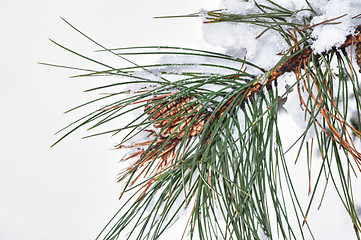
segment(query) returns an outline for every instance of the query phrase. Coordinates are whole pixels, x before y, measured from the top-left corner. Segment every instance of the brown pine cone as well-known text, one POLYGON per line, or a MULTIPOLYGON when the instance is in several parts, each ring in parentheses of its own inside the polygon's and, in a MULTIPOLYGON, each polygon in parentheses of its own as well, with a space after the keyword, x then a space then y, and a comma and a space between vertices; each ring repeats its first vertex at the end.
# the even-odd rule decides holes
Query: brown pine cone
POLYGON ((199 113, 202 107, 200 104, 194 101, 194 97, 190 96, 185 96, 172 101, 166 101, 162 103, 154 103, 150 102, 145 108, 145 112, 150 115, 149 119, 156 122, 153 123, 153 127, 161 129, 161 138, 167 138, 173 134, 173 138, 182 139, 186 133, 188 129, 189 125, 191 125, 188 133, 188 137, 195 136, 199 134, 203 127, 206 121, 208 116, 207 112, 203 113, 199 113))

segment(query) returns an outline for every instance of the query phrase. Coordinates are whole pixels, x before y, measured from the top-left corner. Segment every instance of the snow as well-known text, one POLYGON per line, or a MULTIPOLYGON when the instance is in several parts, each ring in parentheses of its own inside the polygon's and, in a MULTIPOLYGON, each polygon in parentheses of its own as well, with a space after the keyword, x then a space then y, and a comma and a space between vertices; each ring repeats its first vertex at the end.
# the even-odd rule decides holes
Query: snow
POLYGON ((338 22, 338 24, 322 24, 314 27, 311 37, 315 40, 312 41, 312 47, 316 53, 320 53, 329 49, 335 46, 337 47, 344 43, 347 35, 353 33, 356 27, 361 24, 361 18, 352 18, 360 14, 361 4, 360 0, 352 0, 344 1, 336 0, 332 0, 323 4, 317 4, 317 8, 321 14, 313 18, 310 25, 318 24, 331 19, 338 18, 330 23, 334 23, 338 22))
POLYGON ((215 46, 220 46, 225 49, 227 54, 233 55, 235 57, 242 58, 246 55, 246 60, 252 62, 257 65, 261 65, 265 68, 270 68, 282 58, 277 54, 287 49, 287 45, 279 34, 273 34, 270 32, 265 33, 263 36, 257 39, 257 36, 262 32, 263 28, 247 24, 227 23, 221 22, 223 23, 212 23, 203 25, 203 32, 205 41, 209 44, 215 46))
MULTIPOLYGON (((255 1, 246 1, 248 2, 241 0, 223 0, 220 4, 221 8, 226 10, 226 12, 236 14, 241 14, 260 13, 259 9, 255 3, 255 1)), ((273 2, 289 10, 297 10, 301 9, 308 8, 308 5, 306 1, 302 0, 274 0, 273 2)), ((266 5, 275 7, 269 1, 265 0, 260 0, 256 2, 259 5, 266 5)), ((322 4, 326 0, 322 0, 318 2, 322 4)))
MULTIPOLYGON (((258 64, 262 64, 264 68, 270 67, 281 58, 277 54, 286 50, 290 47, 284 41, 280 34, 275 31, 269 31, 260 38, 255 38, 261 33, 264 28, 250 24, 240 23, 220 22, 222 23, 203 24, 203 33, 205 41, 214 46, 220 46, 226 49, 227 53, 240 57, 246 55, 248 60, 258 64)), ((361 18, 352 18, 359 14, 361 7, 361 2, 358 0, 342 1, 338 0, 323 0, 319 1, 313 1, 310 6, 319 14, 313 17, 310 25, 318 24, 331 19, 342 16, 344 16, 330 23, 341 22, 338 24, 321 24, 314 27, 311 40, 312 46, 316 53, 320 53, 334 46, 339 46, 346 40, 346 36, 354 32, 356 26, 361 25, 361 18)), ((228 14, 248 14, 261 13, 254 1, 246 2, 239 0, 223 0, 220 7, 228 14)), ((304 9, 296 13, 292 21, 300 21, 305 17, 311 16, 311 12, 306 1, 302 0, 276 0, 275 3, 289 10, 294 11, 304 9)), ((261 0, 256 3, 275 7, 266 0, 261 0)))

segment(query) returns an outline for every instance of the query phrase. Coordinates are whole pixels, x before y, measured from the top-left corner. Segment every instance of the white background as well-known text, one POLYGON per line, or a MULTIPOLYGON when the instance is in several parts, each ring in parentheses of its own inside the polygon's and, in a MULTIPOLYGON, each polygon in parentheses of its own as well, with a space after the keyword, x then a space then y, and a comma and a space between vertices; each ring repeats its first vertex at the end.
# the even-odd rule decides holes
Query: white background
MULTIPOLYGON (((82 37, 61 20, 60 15, 93 38, 108 47, 119 47, 149 45, 166 45, 190 47, 203 47, 200 19, 152 19, 156 16, 185 14, 196 12, 201 8, 214 9, 218 7, 218 0, 176 1, 157 0, 149 1, 143 0, 121 1, 110 0, 98 1, 73 0, 53 1, 38 0, 28 1, 0 1, 0 64, 1 74, 0 101, 0 239, 11 240, 29 240, 94 239, 120 206, 118 199, 121 187, 116 184, 117 173, 121 168, 118 162, 122 156, 111 148, 119 139, 103 137, 80 140, 86 134, 84 130, 75 133, 55 147, 50 149, 50 145, 59 137, 52 134, 86 112, 81 110, 65 115, 61 113, 94 97, 91 93, 83 93, 82 91, 102 84, 102 79, 72 79, 68 77, 78 73, 70 70, 53 68, 37 64, 43 62, 74 66, 94 66, 61 49, 47 39, 50 38, 81 53, 94 55, 93 51, 99 48, 82 37)), ((339 213, 344 211, 338 201, 336 208, 332 200, 337 198, 331 190, 328 201, 314 218, 308 217, 316 227, 316 236, 322 236, 326 239, 339 239, 346 236, 354 237, 347 218, 339 213), (342 229, 347 225, 347 232, 342 229)), ((304 180, 298 183, 307 191, 307 172, 299 173, 299 166, 292 171, 304 180)), ((282 121, 294 132, 298 132, 294 124, 289 119, 282 121)), ((122 64, 120 60, 112 65, 122 64)))

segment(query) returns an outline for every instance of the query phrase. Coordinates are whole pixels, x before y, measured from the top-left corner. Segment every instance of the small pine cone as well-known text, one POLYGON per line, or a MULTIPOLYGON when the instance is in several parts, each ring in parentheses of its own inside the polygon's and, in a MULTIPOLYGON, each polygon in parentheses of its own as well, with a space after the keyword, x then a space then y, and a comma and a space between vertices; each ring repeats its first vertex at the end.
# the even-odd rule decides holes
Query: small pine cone
POLYGON ((356 57, 357 63, 360 68, 359 72, 360 71, 361 73, 361 44, 360 42, 356 44, 356 48, 355 53, 356 51, 356 57))
POLYGON ((155 122, 153 123, 153 127, 162 129, 161 134, 161 138, 167 138, 173 134, 175 139, 182 139, 186 133, 189 126, 191 124, 188 134, 189 137, 198 135, 202 129, 205 123, 207 114, 205 113, 198 113, 202 108, 197 102, 191 103, 194 97, 190 96, 186 96, 178 99, 174 101, 167 101, 160 104, 158 103, 151 103, 145 107, 145 111, 150 115, 150 120, 155 122))

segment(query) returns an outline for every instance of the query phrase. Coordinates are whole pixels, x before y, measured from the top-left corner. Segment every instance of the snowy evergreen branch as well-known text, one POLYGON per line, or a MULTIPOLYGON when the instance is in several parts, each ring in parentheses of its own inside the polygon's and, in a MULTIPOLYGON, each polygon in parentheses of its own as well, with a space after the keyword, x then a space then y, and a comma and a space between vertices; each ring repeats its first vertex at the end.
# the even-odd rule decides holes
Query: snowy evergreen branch
POLYGON ((117 239, 124 231, 128 231, 127 239, 157 239, 183 214, 187 214, 187 224, 182 238, 188 236, 192 239, 315 239, 307 220, 316 195, 322 187, 322 175, 326 180, 320 206, 329 181, 333 185, 350 218, 358 240, 361 224, 355 204, 352 180, 361 170, 360 138, 361 94, 359 76, 361 40, 359 15, 355 13, 355 6, 361 6, 357 1, 350 1, 348 12, 331 11, 336 1, 327 1, 326 6, 306 1, 291 1, 292 7, 268 0, 236 3, 230 0, 225 2, 225 9, 176 17, 203 17, 205 31, 213 36, 205 38, 212 44, 225 44, 229 53, 218 53, 210 51, 166 46, 153 46, 107 49, 70 24, 73 28, 105 51, 133 65, 124 67, 113 67, 80 54, 57 43, 60 47, 102 67, 98 70, 60 66, 83 71, 78 77, 115 76, 122 79, 114 84, 105 85, 88 90, 94 91, 111 89, 112 93, 76 107, 72 110, 96 103, 115 99, 62 129, 68 131, 57 143, 74 131, 86 125, 91 130, 133 114, 133 119, 122 126, 91 135, 116 134, 126 132, 124 139, 115 148, 131 150, 122 161, 133 163, 119 174, 119 179, 124 185, 121 196, 126 202, 100 235, 99 239, 117 239), (298 140, 299 147, 297 157, 306 149, 307 163, 311 164, 315 141, 322 163, 316 171, 316 181, 312 186, 309 178, 309 201, 306 207, 300 202, 285 154, 290 150, 285 148, 279 124, 281 103, 285 101, 287 111, 300 111, 304 126, 303 133, 298 140), (138 65, 127 59, 128 55, 154 55, 164 56, 158 64, 138 65), (327 31, 340 34, 331 39, 325 38, 327 31), (357 114, 351 117, 349 113, 350 105, 357 114), (232 37, 245 41, 230 43, 232 37), (321 14, 322 6, 327 10, 321 14), (279 42, 274 44, 267 39, 279 42))

